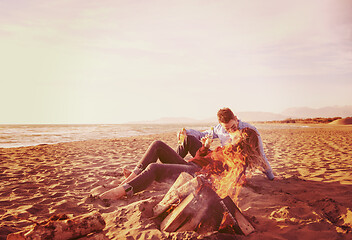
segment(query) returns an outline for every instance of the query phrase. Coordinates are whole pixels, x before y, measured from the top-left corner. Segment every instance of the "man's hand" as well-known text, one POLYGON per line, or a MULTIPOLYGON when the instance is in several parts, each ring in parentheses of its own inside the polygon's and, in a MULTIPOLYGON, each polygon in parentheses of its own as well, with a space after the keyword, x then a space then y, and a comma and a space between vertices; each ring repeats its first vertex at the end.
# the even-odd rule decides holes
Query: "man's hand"
POLYGON ((179 144, 182 145, 186 136, 187 136, 187 133, 185 128, 182 128, 177 134, 177 139, 179 144))
POLYGON ((206 135, 206 136, 201 138, 202 145, 207 148, 210 148, 212 141, 213 143, 213 139, 210 135, 206 135))

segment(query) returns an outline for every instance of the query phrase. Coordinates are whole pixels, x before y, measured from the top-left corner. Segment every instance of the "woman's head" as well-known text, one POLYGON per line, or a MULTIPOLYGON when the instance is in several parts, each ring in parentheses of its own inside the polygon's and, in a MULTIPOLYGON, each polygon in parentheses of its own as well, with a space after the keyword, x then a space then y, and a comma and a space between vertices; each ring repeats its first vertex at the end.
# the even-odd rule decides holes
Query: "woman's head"
POLYGON ((237 144, 236 148, 240 150, 243 155, 245 155, 246 161, 246 166, 247 164, 249 170, 256 168, 261 167, 265 169, 267 168, 266 163, 260 152, 258 135, 257 132, 250 128, 245 128, 241 130, 239 130, 240 134, 240 139, 237 144))

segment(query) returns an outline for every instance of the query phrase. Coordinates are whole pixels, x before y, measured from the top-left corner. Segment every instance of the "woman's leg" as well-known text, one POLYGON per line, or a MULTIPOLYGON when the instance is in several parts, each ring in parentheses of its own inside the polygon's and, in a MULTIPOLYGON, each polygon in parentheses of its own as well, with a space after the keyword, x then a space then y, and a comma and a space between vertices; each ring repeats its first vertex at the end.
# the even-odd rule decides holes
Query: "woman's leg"
POLYGON ((137 192, 144 190, 151 185, 154 180, 160 182, 166 179, 170 179, 174 180, 178 177, 181 172, 187 172, 191 174, 195 173, 201 169, 200 167, 193 163, 179 164, 170 164, 150 163, 147 168, 131 181, 110 190, 100 195, 101 199, 118 199, 122 197, 127 194, 130 195, 137 192))
POLYGON ((104 200, 107 199, 115 200, 120 198, 126 195, 126 192, 123 186, 118 186, 118 187, 111 189, 110 190, 105 192, 101 194, 100 195, 99 197, 104 200))
MULTIPOLYGON (((152 163, 156 163, 158 159, 163 163, 174 164, 187 164, 187 162, 176 152, 170 147, 168 145, 161 141, 154 141, 149 147, 142 158, 138 163, 137 165, 130 175, 123 181, 118 185, 121 185, 122 185, 132 180, 139 174, 148 167, 148 165, 152 163)), ((117 185, 117 181, 113 181, 110 185, 117 185)))
POLYGON ((136 171, 132 171, 130 175, 118 185, 122 185, 134 179, 137 175, 135 172, 136 171))
POLYGON ((187 173, 193 174, 201 169, 200 167, 193 163, 179 164, 167 164, 153 163, 148 165, 148 167, 135 178, 131 181, 126 183, 131 186, 134 193, 144 190, 152 184, 154 180, 161 182, 167 179, 176 180, 180 173, 185 172, 189 172, 187 173))

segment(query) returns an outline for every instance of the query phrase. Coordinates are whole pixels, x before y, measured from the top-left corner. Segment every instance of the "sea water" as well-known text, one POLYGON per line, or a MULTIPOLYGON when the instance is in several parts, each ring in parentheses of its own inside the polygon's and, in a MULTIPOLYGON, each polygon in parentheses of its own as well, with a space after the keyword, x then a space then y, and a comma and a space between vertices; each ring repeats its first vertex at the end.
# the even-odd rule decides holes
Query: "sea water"
MULTIPOLYGON (((88 140, 97 139, 110 139, 124 137, 144 135, 155 134, 169 132, 175 132, 175 139, 176 137, 176 133, 186 125, 182 124, 106 124, 71 125, 65 124, 60 125, 44 124, 37 124, 23 125, 18 124, 14 125, 0 125, 0 148, 7 148, 27 146, 32 146, 42 144, 53 144, 61 142, 67 142, 88 140)), ((198 125, 186 126, 198 130, 208 129, 209 125, 196 124, 198 125)))
MULTIPOLYGON (((23 125, 19 124, 13 125, 0 125, 0 148, 7 148, 27 146, 33 146, 41 144, 53 144, 63 142, 68 142, 89 140, 98 139, 110 139, 133 136, 156 134, 168 132, 175 132, 175 140, 176 138, 176 133, 184 127, 201 131, 208 129, 215 124, 208 123, 200 124, 120 124, 94 124, 78 125, 62 124, 58 125, 50 124, 37 124, 23 125)), ((272 125, 262 124, 252 124, 260 130, 263 129, 271 129, 294 128, 307 127, 305 126, 301 126, 285 124, 272 125)))

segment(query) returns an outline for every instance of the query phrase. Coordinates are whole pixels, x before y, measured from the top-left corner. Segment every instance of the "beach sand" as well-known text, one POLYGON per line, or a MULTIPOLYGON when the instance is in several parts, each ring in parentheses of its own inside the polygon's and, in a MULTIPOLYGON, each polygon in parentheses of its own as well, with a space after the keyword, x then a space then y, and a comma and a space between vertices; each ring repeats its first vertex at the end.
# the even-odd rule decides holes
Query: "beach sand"
MULTIPOLYGON (((174 233, 161 232, 155 222, 151 219, 152 207, 162 198, 172 183, 155 183, 146 190, 130 198, 114 201, 109 207, 102 202, 87 198, 91 191, 114 180, 123 180, 122 167, 132 169, 153 140, 163 140, 175 149, 177 144, 175 133, 163 134, 104 140, 96 140, 16 148, 0 149, 0 239, 5 239, 8 234, 22 230, 36 222, 40 222, 55 214, 67 214, 75 216, 99 210, 106 222, 106 228, 101 232, 82 239, 196 239, 206 238, 206 235, 201 236, 194 232, 174 233)), ((290 129, 278 128, 260 130, 264 144, 264 148, 275 174, 282 176, 280 180, 268 181, 263 173, 257 172, 248 178, 239 195, 238 206, 253 225, 256 231, 247 236, 235 235, 233 239, 352 239, 352 126, 313 125, 309 127, 299 127, 290 129)), ((223 239, 227 236, 212 233, 207 236, 211 239, 223 239)))

